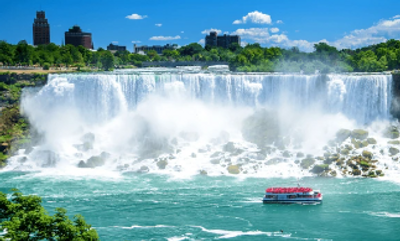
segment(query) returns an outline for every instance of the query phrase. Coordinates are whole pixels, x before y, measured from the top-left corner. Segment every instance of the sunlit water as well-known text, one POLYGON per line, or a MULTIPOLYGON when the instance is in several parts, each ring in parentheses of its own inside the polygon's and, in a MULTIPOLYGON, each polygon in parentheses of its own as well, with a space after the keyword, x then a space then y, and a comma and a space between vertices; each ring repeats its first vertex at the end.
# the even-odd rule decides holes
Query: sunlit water
POLYGON ((124 175, 119 177, 94 179, 82 177, 72 179, 67 177, 43 176, 33 173, 1 173, 0 191, 7 192, 13 187, 17 187, 26 194, 36 194, 43 197, 43 205, 49 210, 59 207, 66 207, 70 216, 77 213, 83 214, 87 221, 95 227, 102 240, 211 240, 219 239, 238 240, 283 240, 287 239, 304 240, 397 240, 400 235, 400 206, 397 202, 400 198, 400 186, 391 182, 366 179, 357 179, 305 178, 301 180, 302 185, 320 189, 324 195, 323 205, 264 205, 261 201, 265 188, 269 186, 289 186, 297 184, 295 179, 279 179, 251 178, 242 180, 229 177, 210 177, 196 176, 190 179, 174 179, 161 175, 124 175))

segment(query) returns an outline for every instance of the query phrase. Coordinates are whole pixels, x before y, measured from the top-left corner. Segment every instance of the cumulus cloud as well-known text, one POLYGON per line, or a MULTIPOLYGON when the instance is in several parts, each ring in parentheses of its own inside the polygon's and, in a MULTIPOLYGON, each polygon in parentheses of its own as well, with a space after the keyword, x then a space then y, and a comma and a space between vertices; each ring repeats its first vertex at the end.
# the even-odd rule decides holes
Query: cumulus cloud
POLYGON ((137 44, 137 43, 141 43, 142 42, 137 40, 135 41, 136 40, 132 41, 132 43, 137 44))
POLYGON ((267 14, 262 13, 262 12, 255 11, 249 13, 245 16, 242 17, 242 19, 233 21, 233 24, 244 24, 248 22, 259 24, 270 24, 272 23, 271 16, 267 14))
POLYGON ((198 42, 198 44, 204 45, 205 44, 205 40, 204 39, 200 39, 198 42))
POLYGON ((156 27, 161 27, 162 25, 160 22, 159 24, 155 24, 156 27))
POLYGON ((146 15, 140 15, 135 13, 127 16, 125 17, 132 20, 139 20, 149 17, 146 15))
POLYGON ((279 32, 279 28, 271 28, 270 31, 271 33, 275 33, 279 32))
POLYGON ((328 41, 325 39, 318 41, 297 40, 291 40, 285 33, 277 34, 273 28, 270 29, 266 28, 260 28, 238 29, 231 34, 241 35, 242 39, 249 40, 262 44, 266 44, 288 48, 295 46, 303 51, 310 52, 314 50, 314 44, 323 42, 336 47, 339 49, 350 48, 352 49, 387 41, 388 38, 400 38, 400 15, 399 18, 394 18, 387 20, 382 20, 368 28, 355 30, 346 35, 341 38, 334 41, 328 41))
POLYGON ((176 36, 154 36, 149 39, 149 40, 160 41, 176 40, 180 39, 182 38, 178 35, 176 36))
POLYGON ((208 34, 213 31, 217 32, 217 34, 223 33, 222 32, 222 30, 216 29, 210 28, 212 29, 206 29, 201 32, 203 34, 208 34))
POLYGON ((396 15, 391 18, 391 19, 395 19, 400 18, 400 15, 396 15))
POLYGON ((277 20, 276 23, 279 24, 283 24, 283 21, 281 20, 277 20))

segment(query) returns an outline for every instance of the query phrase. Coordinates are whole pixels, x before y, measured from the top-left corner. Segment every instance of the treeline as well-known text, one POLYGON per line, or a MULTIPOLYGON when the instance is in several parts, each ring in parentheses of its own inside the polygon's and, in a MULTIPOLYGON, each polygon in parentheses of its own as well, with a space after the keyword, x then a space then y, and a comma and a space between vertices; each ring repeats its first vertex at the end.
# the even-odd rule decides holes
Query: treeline
POLYGON ((141 66, 143 61, 227 61, 233 71, 258 72, 296 72, 313 73, 317 71, 322 73, 337 72, 377 72, 396 69, 400 69, 400 40, 389 40, 386 42, 354 50, 348 49, 339 50, 325 43, 314 44, 314 51, 310 53, 302 52, 296 47, 285 49, 277 47, 262 47, 258 44, 250 44, 244 47, 234 44, 227 49, 207 46, 203 48, 200 44, 194 43, 175 49, 164 50, 162 55, 158 55, 156 51, 152 50, 147 52, 143 55, 122 51, 112 53, 101 48, 96 51, 88 50, 81 46, 75 47, 71 45, 59 46, 52 44, 35 47, 29 45, 24 41, 20 41, 16 46, 0 40, 0 62, 4 65, 34 65, 46 68, 50 66, 63 67, 75 66, 79 68, 84 67, 95 67, 106 70, 110 70, 117 66, 141 66))

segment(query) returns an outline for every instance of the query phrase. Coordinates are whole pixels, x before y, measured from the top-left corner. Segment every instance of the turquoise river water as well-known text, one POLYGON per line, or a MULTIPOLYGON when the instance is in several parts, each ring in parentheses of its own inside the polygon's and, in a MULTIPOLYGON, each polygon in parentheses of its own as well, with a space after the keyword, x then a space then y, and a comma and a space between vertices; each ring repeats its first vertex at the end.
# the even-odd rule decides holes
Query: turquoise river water
POLYGON ((392 182, 369 179, 345 178, 341 179, 327 178, 302 178, 301 183, 305 186, 321 189, 325 199, 322 205, 265 205, 260 201, 267 186, 289 186, 296 183, 295 178, 281 179, 275 178, 271 179, 253 178, 241 179, 229 177, 213 177, 195 176, 190 179, 172 179, 166 175, 138 174, 127 174, 117 177, 92 179, 48 176, 37 173, 2 172, 1 177, 0 191, 7 192, 16 187, 26 194, 35 194, 43 197, 43 204, 47 210, 52 211, 57 207, 63 207, 67 209, 70 216, 79 213, 97 230, 102 240, 213 240, 217 239, 238 240, 283 240, 287 239, 302 240, 400 240, 400 185, 392 182))

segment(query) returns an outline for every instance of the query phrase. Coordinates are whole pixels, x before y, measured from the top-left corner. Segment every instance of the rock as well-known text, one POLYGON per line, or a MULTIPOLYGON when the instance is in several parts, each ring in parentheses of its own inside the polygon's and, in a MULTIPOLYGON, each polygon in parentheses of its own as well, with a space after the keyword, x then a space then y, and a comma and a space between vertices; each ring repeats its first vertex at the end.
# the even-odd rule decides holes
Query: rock
POLYGON ((383 136, 387 138, 395 139, 399 138, 400 134, 399 135, 399 131, 396 126, 392 126, 387 128, 384 130, 383 136))
POLYGON ((176 137, 174 138, 170 141, 171 144, 176 146, 177 144, 178 146, 178 141, 176 137))
POLYGON ((84 142, 94 143, 95 139, 95 135, 93 133, 89 132, 90 133, 87 133, 81 137, 81 141, 84 142))
POLYGON ((383 174, 382 170, 376 170, 375 173, 376 171, 376 175, 378 175, 378 176, 382 174, 383 174))
POLYGON ((78 167, 81 168, 89 168, 89 166, 82 160, 78 163, 78 167))
POLYGON ((304 156, 305 155, 301 152, 298 152, 296 155, 297 158, 303 158, 304 156))
POLYGON ((300 160, 295 160, 294 162, 295 164, 299 164, 300 162, 300 160))
POLYGON ((331 164, 332 162, 336 162, 340 157, 340 155, 338 154, 333 154, 327 158, 324 162, 324 164, 331 164))
POLYGON ((366 150, 363 150, 362 155, 364 157, 370 159, 372 159, 373 155, 372 153, 366 150))
POLYGON ((191 156, 192 158, 196 158, 198 156, 194 153, 192 153, 191 156))
POLYGON ((168 158, 169 158, 170 160, 175 159, 177 158, 172 154, 170 154, 168 158))
POLYGON ((234 143, 233 142, 229 142, 223 146, 223 150, 227 152, 234 153, 237 151, 237 148, 236 148, 234 143))
POLYGON ((351 142, 354 146, 355 149, 358 149, 362 147, 362 143, 361 142, 356 140, 357 139, 352 138, 351 142))
POLYGON ((111 156, 111 154, 106 152, 102 152, 100 155, 100 157, 106 160, 110 158, 111 156))
POLYGON ((316 174, 319 174, 325 171, 330 170, 329 165, 327 164, 324 164, 320 165, 316 165, 309 171, 316 174))
POLYGON ((237 165, 229 165, 227 169, 230 174, 239 174, 240 172, 239 166, 237 165))
POLYGON ((377 143, 376 139, 372 138, 367 138, 367 142, 370 144, 377 144, 377 143))
POLYGON ((25 155, 24 157, 22 157, 17 160, 19 164, 20 162, 21 164, 26 162, 28 159, 25 155))
POLYGON ((291 156, 289 150, 288 152, 287 150, 283 152, 282 156, 288 158, 291 156))
POLYGON ((347 138, 351 136, 352 132, 350 130, 346 129, 340 129, 336 134, 336 139, 338 142, 342 142, 346 140, 347 138))
POLYGON ((87 160, 86 163, 87 167, 93 168, 97 167, 102 166, 105 164, 105 159, 100 156, 93 156, 87 160))
POLYGON ((139 173, 148 173, 150 171, 149 167, 145 166, 141 166, 139 170, 136 171, 139 173))
POLYGON ((5 149, 6 151, 9 147, 9 144, 7 143, 1 143, 0 148, 0 152, 5 152, 5 149))
POLYGON ((350 173, 355 176, 361 175, 361 171, 359 170, 352 169, 354 170, 350 173))
POLYGON ((213 164, 220 164, 220 159, 212 159, 209 161, 213 164))
POLYGON ((340 153, 343 155, 348 155, 349 154, 349 150, 347 149, 342 149, 340 153))
POLYGON ((211 156, 210 154, 210 158, 220 157, 223 153, 218 151, 216 152, 214 152, 211 156))
POLYGON ((346 144, 345 147, 345 148, 349 150, 349 151, 353 149, 354 148, 350 145, 346 144))
POLYGON ((185 140, 190 142, 194 142, 198 141, 199 137, 199 134, 196 132, 181 132, 179 135, 181 138, 185 140))
POLYGON ((395 155, 398 154, 400 152, 399 149, 392 147, 389 148, 389 152, 391 155, 395 155))
POLYGON ((333 176, 337 176, 337 172, 334 170, 330 172, 330 175, 333 176))
POLYGON ((161 160, 157 162, 157 165, 159 169, 165 169, 168 164, 168 161, 166 160, 161 160))
POLYGON ((368 132, 368 131, 360 129, 356 129, 351 132, 352 139, 353 138, 360 140, 363 140, 367 138, 369 133, 368 132))
POLYGON ((369 169, 367 168, 371 167, 371 163, 370 165, 367 161, 364 160, 361 160, 359 164, 362 165, 360 166, 369 169))
POLYGON ((363 147, 367 147, 369 145, 368 141, 365 140, 361 142, 361 146, 363 147))
POLYGON ((201 170, 199 171, 200 175, 207 175, 208 174, 207 171, 203 170, 201 170))
POLYGON ((400 145, 400 141, 398 140, 391 140, 393 141, 388 141, 388 144, 396 145, 400 145))
POLYGON ((307 169, 316 162, 315 161, 313 158, 305 158, 307 159, 303 159, 300 164, 300 165, 303 169, 307 169))

